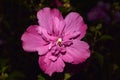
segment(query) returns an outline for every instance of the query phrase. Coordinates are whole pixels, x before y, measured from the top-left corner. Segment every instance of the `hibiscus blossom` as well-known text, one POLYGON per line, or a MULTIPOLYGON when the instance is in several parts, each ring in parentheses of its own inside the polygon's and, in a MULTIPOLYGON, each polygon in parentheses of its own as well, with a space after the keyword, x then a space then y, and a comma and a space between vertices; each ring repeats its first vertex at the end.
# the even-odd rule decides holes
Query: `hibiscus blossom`
POLYGON ((85 36, 87 26, 84 22, 83 19, 78 13, 74 12, 69 13, 64 20, 58 9, 52 9, 52 10, 49 8, 44 8, 39 11, 38 10, 37 16, 39 25, 33 25, 29 26, 25 33, 23 34, 21 39, 23 43, 23 49, 26 51, 37 51, 39 55, 39 60, 38 60, 40 67, 45 73, 50 75, 50 76, 55 72, 62 72, 65 66, 65 62, 73 64, 77 64, 81 63, 87 59, 90 55, 89 46, 86 42, 80 40, 85 36))

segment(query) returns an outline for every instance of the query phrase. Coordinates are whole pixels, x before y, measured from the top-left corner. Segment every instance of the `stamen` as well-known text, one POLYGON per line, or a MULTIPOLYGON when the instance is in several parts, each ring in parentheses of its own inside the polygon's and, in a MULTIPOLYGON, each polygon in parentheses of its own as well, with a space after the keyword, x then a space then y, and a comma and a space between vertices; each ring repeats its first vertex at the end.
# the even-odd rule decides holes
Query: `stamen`
POLYGON ((62 38, 58 38, 57 43, 60 47, 61 46, 62 40, 62 38))
POLYGON ((62 42, 62 38, 58 38, 57 43, 61 43, 62 42))

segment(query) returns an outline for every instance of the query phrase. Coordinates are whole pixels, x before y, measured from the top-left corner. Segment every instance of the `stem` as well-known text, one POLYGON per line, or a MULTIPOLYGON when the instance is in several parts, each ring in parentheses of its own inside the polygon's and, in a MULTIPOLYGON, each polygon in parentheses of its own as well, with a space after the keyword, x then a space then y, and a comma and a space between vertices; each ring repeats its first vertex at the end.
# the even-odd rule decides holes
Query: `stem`
POLYGON ((5 80, 5 75, 2 71, 1 76, 2 80, 5 80))
POLYGON ((94 47, 97 41, 97 37, 98 31, 97 32, 96 30, 95 35, 93 39, 92 46, 91 44, 92 48, 92 52, 91 50, 92 54, 94 51, 94 47))

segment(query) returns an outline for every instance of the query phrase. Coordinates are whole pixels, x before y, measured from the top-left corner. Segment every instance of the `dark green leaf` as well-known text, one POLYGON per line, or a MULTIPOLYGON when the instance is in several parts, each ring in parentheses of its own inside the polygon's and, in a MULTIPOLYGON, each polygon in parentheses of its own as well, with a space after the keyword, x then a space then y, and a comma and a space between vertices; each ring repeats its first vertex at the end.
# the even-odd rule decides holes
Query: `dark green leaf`
POLYGON ((104 35, 102 36, 101 36, 99 40, 112 40, 113 39, 112 36, 108 35, 104 35))
POLYGON ((39 75, 38 78, 38 80, 45 80, 45 78, 41 75, 39 75))

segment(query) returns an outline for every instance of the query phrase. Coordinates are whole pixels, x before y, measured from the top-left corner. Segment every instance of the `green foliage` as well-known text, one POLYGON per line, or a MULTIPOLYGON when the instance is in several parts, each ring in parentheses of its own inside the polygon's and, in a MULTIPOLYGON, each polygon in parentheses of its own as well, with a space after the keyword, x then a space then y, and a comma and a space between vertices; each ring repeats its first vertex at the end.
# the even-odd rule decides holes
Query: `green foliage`
POLYGON ((71 76, 69 73, 65 73, 64 77, 65 75, 64 80, 68 80, 71 76))
POLYGON ((19 71, 15 71, 13 72, 12 72, 9 74, 7 79, 5 80, 20 80, 24 79, 25 75, 19 71))
POLYGON ((113 40, 113 39, 111 35, 105 35, 107 34, 103 35, 102 35, 99 40, 103 40, 101 41, 108 40, 113 40))
POLYGON ((38 75, 38 80, 45 80, 45 79, 42 75, 38 75))
POLYGON ((97 60, 99 65, 101 66, 99 67, 103 67, 104 61, 104 56, 102 54, 95 52, 94 53, 95 59, 97 60))
POLYGON ((8 65, 9 60, 5 59, 2 59, 1 57, 0 61, 1 65, 0 63, 0 80, 17 80, 24 79, 24 77, 25 77, 23 73, 19 71, 11 71, 13 72, 9 71, 10 67, 8 65))

